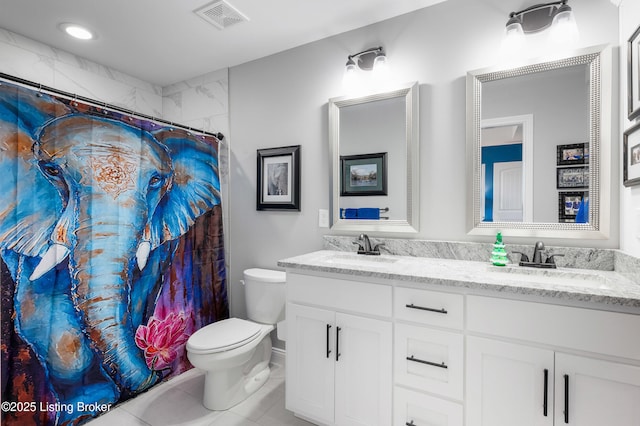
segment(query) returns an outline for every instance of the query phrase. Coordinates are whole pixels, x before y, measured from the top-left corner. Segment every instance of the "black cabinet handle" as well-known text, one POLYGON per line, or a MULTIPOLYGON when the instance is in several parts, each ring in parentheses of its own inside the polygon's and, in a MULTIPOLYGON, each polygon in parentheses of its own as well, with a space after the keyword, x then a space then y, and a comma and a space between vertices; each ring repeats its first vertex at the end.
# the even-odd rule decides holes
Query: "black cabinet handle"
POLYGON ((413 420, 409 421, 411 422, 407 422, 406 421, 405 426, 416 426, 413 420))
POLYGON ((329 348, 330 342, 329 344, 330 336, 330 328, 333 327, 329 324, 326 324, 326 358, 329 358, 331 351, 329 348))
POLYGON ((449 367, 443 362, 439 364, 437 363, 424 360, 416 358, 413 355, 405 358, 409 361, 411 361, 428 365, 446 369, 449 367))
POLYGON ((569 376, 565 374, 564 377, 564 392, 565 390, 564 399, 564 420, 565 424, 569 424, 569 376))
POLYGON ((548 416, 548 373, 549 373, 548 369, 544 369, 544 380, 543 401, 543 414, 545 417, 548 416))
POLYGON ((340 355, 339 348, 339 334, 342 328, 338 327, 336 329, 336 355, 335 360, 338 361, 341 354, 340 355))
POLYGON ((447 314, 448 312, 444 308, 440 309, 437 309, 419 306, 415 305, 413 303, 411 304, 407 304, 405 305, 407 308, 421 310, 439 313, 443 314, 447 314))

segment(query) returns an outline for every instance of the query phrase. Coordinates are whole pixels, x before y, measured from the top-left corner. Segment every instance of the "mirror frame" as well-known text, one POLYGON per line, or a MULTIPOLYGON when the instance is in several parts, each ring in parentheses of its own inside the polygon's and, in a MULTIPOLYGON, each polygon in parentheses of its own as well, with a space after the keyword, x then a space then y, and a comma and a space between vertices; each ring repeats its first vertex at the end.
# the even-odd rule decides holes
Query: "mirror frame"
POLYGON ((608 46, 596 46, 574 51, 571 55, 561 58, 535 59, 524 61, 513 67, 493 67, 468 72, 466 80, 467 106, 467 138, 466 157, 467 189, 467 230, 469 235, 495 235, 499 230, 505 236, 580 239, 608 239, 611 223, 611 197, 612 149, 611 142, 612 126, 611 111, 612 107, 614 63, 612 49, 608 46), (481 203, 481 127, 482 83, 496 80, 552 70, 577 65, 587 65, 590 74, 589 93, 589 141, 590 146, 589 173, 589 221, 585 223, 490 222, 483 222, 480 209, 481 203))
POLYGON ((361 96, 352 97, 346 96, 329 99, 328 106, 329 139, 330 151, 331 177, 330 193, 331 205, 331 231, 347 231, 385 233, 417 233, 419 229, 419 157, 418 82, 410 82, 387 91, 361 96), (405 98, 406 148, 406 192, 407 196, 406 205, 407 216, 405 221, 401 219, 375 220, 340 219, 339 201, 340 197, 340 108, 388 99, 399 97, 405 98))

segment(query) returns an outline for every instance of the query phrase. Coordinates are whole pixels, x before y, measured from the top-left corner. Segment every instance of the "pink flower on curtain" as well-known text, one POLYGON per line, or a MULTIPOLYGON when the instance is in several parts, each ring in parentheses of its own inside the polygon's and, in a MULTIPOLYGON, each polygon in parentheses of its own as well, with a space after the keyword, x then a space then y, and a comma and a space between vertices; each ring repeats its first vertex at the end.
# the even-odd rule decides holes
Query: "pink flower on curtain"
POLYGON ((175 360, 178 354, 178 350, 188 339, 190 336, 184 333, 187 324, 186 319, 182 314, 178 314, 171 312, 165 319, 161 320, 153 316, 149 320, 147 325, 140 325, 136 331, 135 336, 136 345, 143 350, 146 362, 149 368, 156 370, 161 370, 169 367, 171 363, 175 360))

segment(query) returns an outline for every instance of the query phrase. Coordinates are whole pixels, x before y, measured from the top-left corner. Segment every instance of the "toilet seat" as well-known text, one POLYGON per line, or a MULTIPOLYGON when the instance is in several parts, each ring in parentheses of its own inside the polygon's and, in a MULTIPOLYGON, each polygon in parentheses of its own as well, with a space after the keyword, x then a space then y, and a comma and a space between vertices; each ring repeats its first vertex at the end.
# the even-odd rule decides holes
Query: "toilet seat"
POLYGON ((237 348, 246 344, 258 337, 261 333, 263 326, 253 322, 237 318, 231 318, 210 324, 196 331, 188 340, 186 347, 187 350, 195 354, 207 354, 228 351, 237 348))

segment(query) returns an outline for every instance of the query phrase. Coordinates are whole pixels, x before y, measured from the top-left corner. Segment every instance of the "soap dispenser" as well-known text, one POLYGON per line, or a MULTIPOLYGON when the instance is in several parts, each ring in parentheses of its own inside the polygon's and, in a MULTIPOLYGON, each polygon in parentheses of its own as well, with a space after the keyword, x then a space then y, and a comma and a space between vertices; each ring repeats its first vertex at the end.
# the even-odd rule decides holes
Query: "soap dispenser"
POLYGON ((494 266, 505 266, 508 262, 507 254, 505 249, 505 245, 503 243, 501 232, 498 232, 496 238, 491 255, 491 261, 494 266))

